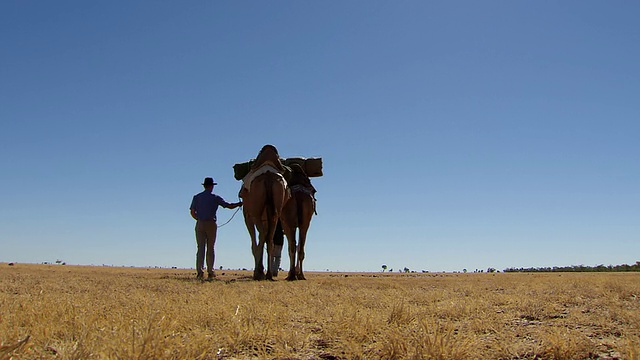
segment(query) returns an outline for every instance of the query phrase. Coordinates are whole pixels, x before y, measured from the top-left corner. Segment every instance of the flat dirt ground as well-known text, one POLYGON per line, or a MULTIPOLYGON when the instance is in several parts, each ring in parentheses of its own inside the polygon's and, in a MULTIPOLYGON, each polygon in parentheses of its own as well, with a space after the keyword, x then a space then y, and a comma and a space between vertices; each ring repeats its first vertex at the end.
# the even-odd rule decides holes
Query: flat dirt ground
POLYGON ((640 359, 640 273, 455 274, 307 273, 307 281, 286 282, 284 272, 274 281, 251 281, 249 272, 222 270, 213 282, 197 281, 193 270, 14 264, 0 263, 0 359, 599 359, 640 359))

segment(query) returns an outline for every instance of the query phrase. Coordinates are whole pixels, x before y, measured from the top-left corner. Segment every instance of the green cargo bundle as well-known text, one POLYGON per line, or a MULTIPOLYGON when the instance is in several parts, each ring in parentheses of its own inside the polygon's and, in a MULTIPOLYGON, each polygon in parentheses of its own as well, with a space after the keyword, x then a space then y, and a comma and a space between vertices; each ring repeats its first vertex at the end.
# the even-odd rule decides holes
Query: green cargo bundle
POLYGON ((290 158, 284 159, 283 164, 286 166, 291 166, 292 164, 296 164, 300 165, 305 172, 309 177, 319 177, 323 176, 322 167, 322 158, 310 158, 294 157, 290 158))
POLYGON ((253 160, 246 162, 242 163, 238 163, 233 166, 234 172, 234 178, 237 180, 241 180, 248 174, 250 170, 254 160, 253 160))
MULTIPOLYGON (((293 164, 299 164, 309 177, 319 177, 323 176, 322 167, 322 158, 312 158, 294 157, 292 158, 280 159, 280 161, 285 167, 289 168, 293 164)), ((238 163, 233 166, 234 172, 234 178, 237 180, 242 180, 250 171, 255 159, 248 161, 249 162, 238 163)), ((287 173, 284 177, 288 177, 287 173)))

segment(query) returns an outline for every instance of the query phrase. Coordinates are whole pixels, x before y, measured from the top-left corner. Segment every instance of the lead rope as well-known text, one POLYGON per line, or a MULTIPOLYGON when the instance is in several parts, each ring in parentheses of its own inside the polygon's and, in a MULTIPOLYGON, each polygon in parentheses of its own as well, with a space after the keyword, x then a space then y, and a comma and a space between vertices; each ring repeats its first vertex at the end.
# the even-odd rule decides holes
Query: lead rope
POLYGON ((230 222, 231 222, 231 221, 237 213, 242 207, 243 206, 239 206, 232 215, 230 219, 226 222, 220 225, 218 225, 218 228, 222 227, 226 225, 230 222))

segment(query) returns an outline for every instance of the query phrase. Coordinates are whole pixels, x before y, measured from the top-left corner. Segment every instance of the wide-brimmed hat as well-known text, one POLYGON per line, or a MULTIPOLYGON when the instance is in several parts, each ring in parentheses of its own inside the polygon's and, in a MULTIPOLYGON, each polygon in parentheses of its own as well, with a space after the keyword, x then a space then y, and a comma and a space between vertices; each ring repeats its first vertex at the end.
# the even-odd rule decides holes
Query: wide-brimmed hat
POLYGON ((206 177, 202 185, 207 186, 213 185, 217 185, 217 184, 214 180, 214 179, 210 177, 206 177))

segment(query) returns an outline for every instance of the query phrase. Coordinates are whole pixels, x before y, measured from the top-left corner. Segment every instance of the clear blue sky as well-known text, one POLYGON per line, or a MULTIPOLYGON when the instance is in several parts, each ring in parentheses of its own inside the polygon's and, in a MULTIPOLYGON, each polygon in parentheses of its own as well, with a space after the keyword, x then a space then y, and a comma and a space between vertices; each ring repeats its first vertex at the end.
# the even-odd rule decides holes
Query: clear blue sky
MULTIPOLYGON (((441 271, 494 268, 635 263, 640 257, 640 3, 633 1, 400 1, 7 1, 0 2, 0 261, 35 262, 62 260, 72 264, 194 267, 195 243, 188 207, 205 176, 213 176, 219 184, 214 192, 234 202, 241 184, 233 178, 232 164, 252 159, 264 144, 276 144, 282 156, 323 157, 325 176, 312 180, 318 191, 318 211, 309 233, 306 268, 310 270, 380 271, 383 263, 394 269, 441 271)), ((216 267, 253 268, 249 237, 240 213, 218 232, 216 267)), ((234 210, 220 209, 219 222, 228 221, 234 210)))

